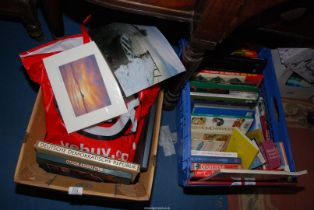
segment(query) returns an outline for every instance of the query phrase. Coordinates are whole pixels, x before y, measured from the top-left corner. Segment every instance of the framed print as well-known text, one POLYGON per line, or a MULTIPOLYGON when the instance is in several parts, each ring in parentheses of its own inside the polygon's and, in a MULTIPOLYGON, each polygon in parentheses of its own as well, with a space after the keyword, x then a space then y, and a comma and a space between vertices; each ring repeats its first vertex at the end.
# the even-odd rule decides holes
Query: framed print
POLYGON ((69 133, 88 127, 123 114, 127 112, 126 106, 119 87, 106 61, 99 50, 94 41, 89 43, 64 51, 46 58, 43 60, 55 97, 57 104, 66 128, 69 133))

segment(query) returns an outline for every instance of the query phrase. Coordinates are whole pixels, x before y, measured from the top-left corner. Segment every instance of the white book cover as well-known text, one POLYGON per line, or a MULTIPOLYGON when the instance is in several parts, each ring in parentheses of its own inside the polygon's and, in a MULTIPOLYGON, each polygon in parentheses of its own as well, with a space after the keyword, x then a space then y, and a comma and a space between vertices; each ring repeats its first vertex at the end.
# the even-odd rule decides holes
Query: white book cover
POLYGON ((48 57, 43 60, 54 95, 60 112, 66 128, 69 133, 94 125, 101 122, 121 115, 127 112, 127 108, 119 87, 106 61, 94 41, 89 43, 81 45, 48 57))

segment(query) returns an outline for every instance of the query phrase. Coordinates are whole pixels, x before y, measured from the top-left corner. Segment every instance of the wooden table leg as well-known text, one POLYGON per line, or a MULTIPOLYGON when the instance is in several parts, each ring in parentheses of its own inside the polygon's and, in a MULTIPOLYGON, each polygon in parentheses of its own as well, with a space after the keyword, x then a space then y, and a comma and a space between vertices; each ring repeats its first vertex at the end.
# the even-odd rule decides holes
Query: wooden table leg
POLYGON ((216 44, 212 42, 212 48, 208 47, 208 45, 209 44, 205 45, 199 40, 194 40, 192 39, 190 43, 188 45, 184 50, 182 54, 182 58, 181 59, 183 64, 186 68, 186 72, 175 77, 171 79, 171 81, 168 85, 166 89, 164 98, 163 107, 164 110, 171 110, 175 107, 177 102, 179 99, 181 92, 182 89, 186 82, 194 73, 200 64, 206 51, 210 49, 215 49, 214 48, 216 44))
POLYGON ((55 38, 59 38, 63 36, 64 36, 64 26, 62 13, 60 0, 41 0, 44 16, 45 16, 49 27, 53 37, 55 38))
POLYGON ((38 20, 36 6, 36 1, 18 1, 18 5, 20 12, 22 15, 21 19, 26 29, 29 36, 37 40, 42 40, 43 36, 43 34, 41 26, 39 21, 38 20))

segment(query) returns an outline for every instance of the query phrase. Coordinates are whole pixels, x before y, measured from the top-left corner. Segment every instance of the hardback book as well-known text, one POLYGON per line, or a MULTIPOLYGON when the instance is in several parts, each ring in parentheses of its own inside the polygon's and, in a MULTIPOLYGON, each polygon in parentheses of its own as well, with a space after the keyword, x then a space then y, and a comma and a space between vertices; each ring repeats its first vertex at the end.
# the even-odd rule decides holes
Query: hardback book
POLYGON ((232 128, 236 127, 240 129, 241 132, 246 133, 250 128, 254 120, 253 116, 249 117, 245 116, 233 115, 227 114, 229 113, 223 114, 217 114, 213 113, 213 114, 202 112, 204 113, 197 113, 195 112, 191 114, 191 131, 209 133, 207 132, 222 134, 231 134, 232 130, 232 128))
POLYGON ((206 163, 217 163, 234 164, 241 164, 241 158, 236 157, 232 157, 214 156, 191 156, 191 162, 206 163))
POLYGON ((48 172, 60 174, 62 175, 91 180, 101 182, 107 182, 120 183, 129 184, 134 181, 135 176, 132 179, 132 174, 128 172, 121 171, 113 169, 109 169, 93 165, 94 164, 89 164, 74 160, 72 160, 62 157, 51 154, 37 153, 36 154, 36 159, 40 167, 41 167, 48 172))
POLYGON ((109 158, 102 156, 73 149, 41 141, 38 141, 35 145, 36 152, 39 153, 52 155, 57 156, 61 158, 66 158, 66 159, 83 163, 88 164, 94 165, 102 168, 121 171, 127 172, 132 174, 132 180, 134 180, 139 173, 140 169, 140 165, 138 164, 127 162, 109 158))
POLYGON ((191 80, 190 83, 190 89, 193 91, 206 92, 210 92, 214 93, 216 89, 218 93, 219 89, 221 92, 231 90, 250 91, 255 92, 259 91, 259 88, 255 86, 251 85, 235 84, 214 83, 213 83, 201 81, 191 80))
POLYGON ((151 107, 149 113, 144 122, 143 131, 141 134, 134 159, 134 162, 140 164, 140 171, 143 172, 147 170, 148 168, 150 151, 153 137, 156 108, 156 103, 154 103, 151 107))
POLYGON ((224 100, 232 102, 256 102, 258 98, 259 94, 258 92, 247 91, 235 90, 229 90, 226 92, 211 92, 207 91, 207 92, 194 91, 190 91, 190 95, 196 98, 203 98, 209 100, 215 101, 217 99, 224 100))
POLYGON ((235 152, 229 152, 213 151, 203 151, 195 150, 191 150, 191 156, 197 156, 214 157, 230 157, 237 158, 238 156, 239 155, 235 152))
POLYGON ((271 140, 267 140, 262 143, 262 147, 265 155, 266 157, 267 162, 266 167, 268 169, 275 169, 279 168, 281 163, 280 156, 279 152, 278 151, 275 143, 271 140))
POLYGON ((225 71, 221 71, 208 69, 206 69, 199 71, 192 79, 192 80, 199 81, 203 81, 212 83, 231 84, 235 84, 252 85, 258 87, 261 83, 263 80, 263 74, 256 74, 240 72, 225 71))
POLYGON ((224 105, 239 107, 244 107, 242 106, 251 107, 255 107, 256 105, 256 100, 244 99, 230 98, 212 97, 201 96, 192 93, 190 96, 191 100, 196 103, 210 105, 224 105))
POLYGON ((197 170, 216 170, 222 168, 241 168, 241 164, 237 164, 215 163, 206 163, 192 162, 191 165, 191 169, 192 171, 197 170))
POLYGON ((195 102, 192 101, 192 113, 201 114, 218 115, 223 116, 227 116, 231 118, 241 117, 248 118, 254 118, 255 112, 256 111, 252 108, 243 106, 244 107, 236 106, 224 105, 206 104, 202 104, 195 102))
POLYGON ((233 128, 232 132, 226 151, 229 152, 236 152, 242 160, 242 164, 246 170, 247 169, 251 167, 250 166, 256 157, 259 151, 259 148, 254 145, 248 137, 237 128, 233 128))
POLYGON ((190 179, 194 179, 193 180, 197 179, 201 179, 209 177, 216 173, 220 169, 224 168, 235 169, 239 169, 241 168, 241 164, 226 164, 208 163, 192 163, 191 168, 190 179))

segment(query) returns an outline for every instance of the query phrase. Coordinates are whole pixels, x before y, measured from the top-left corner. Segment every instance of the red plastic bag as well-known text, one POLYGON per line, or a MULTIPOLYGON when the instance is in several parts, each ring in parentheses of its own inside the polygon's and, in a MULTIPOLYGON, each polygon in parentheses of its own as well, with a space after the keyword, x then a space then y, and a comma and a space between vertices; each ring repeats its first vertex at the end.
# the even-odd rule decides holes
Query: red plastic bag
MULTIPOLYGON (((142 131, 145 116, 147 116, 151 106, 155 101, 160 89, 157 85, 144 90, 137 94, 133 100, 130 100, 130 106, 129 113, 125 116, 114 119, 110 122, 104 122, 86 129, 71 133, 67 133, 64 123, 57 107, 52 89, 42 59, 47 57, 73 47, 92 41, 84 28, 82 28, 82 34, 65 37, 61 39, 52 41, 24 52, 19 55, 30 78, 41 86, 46 116, 46 126, 47 132, 44 140, 48 142, 68 147, 98 154, 104 156, 126 161, 133 161, 140 135, 142 131), (99 135, 99 132, 105 133, 106 135, 99 135)), ((129 106, 127 99, 126 104, 129 106)))

